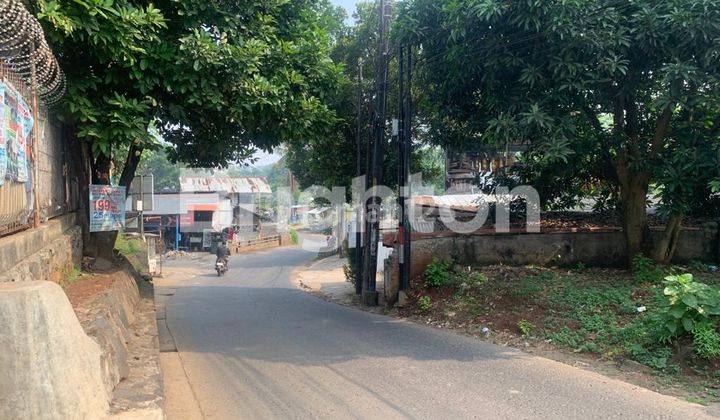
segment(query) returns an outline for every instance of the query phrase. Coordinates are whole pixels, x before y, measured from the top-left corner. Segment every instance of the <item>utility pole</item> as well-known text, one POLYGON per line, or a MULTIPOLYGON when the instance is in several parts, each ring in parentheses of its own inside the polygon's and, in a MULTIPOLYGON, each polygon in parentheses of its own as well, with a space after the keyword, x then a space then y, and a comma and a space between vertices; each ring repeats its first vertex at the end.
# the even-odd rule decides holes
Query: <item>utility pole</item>
MULTIPOLYGON (((355 290, 357 295, 362 295, 363 285, 363 247, 362 234, 364 219, 364 211, 365 203, 360 202, 356 212, 355 256, 356 261, 355 268, 355 290)), ((362 59, 359 58, 357 68, 357 122, 356 145, 356 173, 357 177, 363 176, 362 153, 362 139, 363 125, 362 118, 363 96, 362 85, 363 81, 362 66, 362 59)))
POLYGON ((363 293, 363 302, 369 306, 377 306, 378 296, 376 288, 376 275, 378 251, 379 233, 380 201, 376 195, 377 189, 382 183, 383 158, 385 135, 385 118, 388 58, 387 27, 389 15, 386 6, 385 0, 380 0, 380 11, 379 46, 376 73, 377 90, 376 101, 373 123, 373 134, 374 142, 372 150, 372 170, 369 174, 372 178, 373 195, 367 211, 369 229, 368 234, 369 239, 365 274, 366 280, 366 287, 363 293))
POLYGON ((402 267, 404 271, 401 277, 402 281, 400 285, 400 289, 403 293, 402 297, 405 298, 405 292, 409 287, 411 259, 411 227, 409 216, 408 206, 411 206, 411 198, 412 194, 410 182, 410 169, 412 145, 412 93, 411 89, 412 83, 412 47, 408 46, 406 51, 407 55, 407 64, 406 71, 407 83, 404 87, 403 92, 403 132, 403 168, 405 188, 404 191, 403 222, 403 232, 402 251, 404 263, 402 267))
POLYGON ((404 80, 405 76, 404 67, 404 49, 401 44, 398 48, 398 108, 398 118, 399 122, 398 127, 397 147, 398 163, 397 174, 398 185, 397 189, 398 193, 398 232, 397 236, 400 247, 398 258, 399 294, 405 290, 406 281, 405 276, 406 272, 405 267, 409 262, 405 260, 405 254, 404 245, 405 237, 404 233, 406 213, 406 200, 405 193, 406 189, 407 177, 405 170, 406 151, 405 144, 405 101, 404 80))

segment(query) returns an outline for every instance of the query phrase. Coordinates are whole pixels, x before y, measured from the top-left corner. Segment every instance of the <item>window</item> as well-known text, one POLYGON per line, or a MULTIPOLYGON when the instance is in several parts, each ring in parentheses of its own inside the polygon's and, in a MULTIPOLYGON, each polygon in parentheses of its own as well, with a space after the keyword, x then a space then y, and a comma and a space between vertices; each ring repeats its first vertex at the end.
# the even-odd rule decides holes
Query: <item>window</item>
POLYGON ((213 216, 213 211, 195 211, 194 214, 194 221, 197 222, 212 222, 213 216))

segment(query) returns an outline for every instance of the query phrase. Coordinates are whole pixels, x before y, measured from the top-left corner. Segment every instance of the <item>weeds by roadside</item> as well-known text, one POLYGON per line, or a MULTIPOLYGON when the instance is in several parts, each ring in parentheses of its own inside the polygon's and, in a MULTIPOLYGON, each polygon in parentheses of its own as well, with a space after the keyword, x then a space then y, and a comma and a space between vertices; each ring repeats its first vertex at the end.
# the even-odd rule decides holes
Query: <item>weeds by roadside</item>
POLYGON ((70 284, 75 283, 82 274, 81 269, 74 265, 69 268, 63 269, 63 275, 64 279, 63 280, 65 284, 70 284))
POLYGON ((477 268, 458 266, 449 261, 432 260, 423 277, 413 282, 410 295, 414 302, 403 314, 420 316, 435 324, 473 331, 485 327, 493 331, 511 334, 531 345, 550 347, 575 354, 615 361, 630 360, 646 366, 651 372, 670 381, 689 383, 701 390, 692 394, 706 402, 720 401, 712 388, 720 386, 720 275, 707 270, 707 265, 696 263, 689 267, 659 267, 646 258, 636 258, 633 270, 596 269, 578 265, 570 269, 493 266, 477 268))
POLYGON ((122 231, 118 233, 116 240, 115 248, 121 255, 126 256, 139 253, 144 249, 142 240, 137 237, 132 237, 127 235, 122 231))

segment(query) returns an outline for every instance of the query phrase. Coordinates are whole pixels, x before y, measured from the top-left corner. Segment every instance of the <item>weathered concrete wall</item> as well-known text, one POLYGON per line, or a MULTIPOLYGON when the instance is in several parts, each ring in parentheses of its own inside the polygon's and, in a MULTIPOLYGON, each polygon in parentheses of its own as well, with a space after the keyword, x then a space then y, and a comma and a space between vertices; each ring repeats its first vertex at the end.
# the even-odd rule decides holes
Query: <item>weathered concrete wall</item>
POLYGON ((0 284, 0 378, 0 419, 88 419, 102 418, 108 410, 109 395, 104 387, 101 372, 101 349, 82 329, 64 291, 55 283, 44 281, 7 283, 0 284))
POLYGON ((106 392, 111 393, 120 380, 127 378, 129 373, 128 362, 128 344, 131 338, 130 329, 136 320, 135 309, 140 299, 138 288, 133 276, 127 271, 118 271, 115 275, 115 280, 110 287, 82 303, 75 309, 79 320, 88 335, 96 341, 102 349, 101 362, 104 383, 106 392))
POLYGON ((64 274, 69 272, 73 266, 80 266, 82 255, 82 238, 81 229, 77 224, 76 214, 72 213, 48 221, 36 229, 31 229, 5 237, 0 239, 0 282, 17 281, 32 281, 43 280, 59 283, 63 280, 64 274))
MULTIPOLYGON (((530 264, 567 266, 581 262, 587 266, 615 267, 624 266, 626 259, 626 246, 623 233, 619 230, 591 232, 565 232, 462 235, 442 232, 435 237, 414 238, 411 247, 411 279, 420 276, 433 258, 454 260, 460 264, 477 265, 504 264, 513 265, 526 265, 530 264)), ((680 263, 696 259, 710 261, 718 259, 718 228, 716 223, 705 224, 702 229, 687 229, 682 231, 677 246, 674 261, 680 263)), ((396 244, 394 253, 385 261, 384 282, 387 302, 395 303, 398 286, 397 261, 398 249, 396 244)), ((662 231, 651 231, 651 240, 656 241, 661 237, 662 231)))
POLYGON ((277 239, 269 240, 264 240, 260 239, 248 242, 242 241, 244 242, 234 243, 233 249, 234 253, 243 253, 258 250, 278 247, 292 244, 292 242, 289 234, 285 234, 281 235, 277 235, 277 239))

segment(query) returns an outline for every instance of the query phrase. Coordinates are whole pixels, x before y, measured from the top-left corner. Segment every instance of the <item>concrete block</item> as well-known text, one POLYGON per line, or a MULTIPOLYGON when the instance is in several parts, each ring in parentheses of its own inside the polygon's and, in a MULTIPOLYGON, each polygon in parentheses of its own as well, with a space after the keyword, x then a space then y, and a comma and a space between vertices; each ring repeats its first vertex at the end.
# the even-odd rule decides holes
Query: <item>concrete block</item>
POLYGON ((85 334, 63 290, 55 283, 43 281, 0 284, 0 362, 0 418, 64 419, 75 418, 101 418, 107 415, 109 396, 103 383, 101 364, 101 351, 99 345, 85 334))
POLYGON ((129 373, 127 344, 121 334, 117 333, 117 329, 111 325, 106 318, 102 317, 96 319, 85 328, 87 334, 94 338, 102 349, 101 362, 104 383, 106 392, 110 394, 121 379, 127 378, 129 373))

